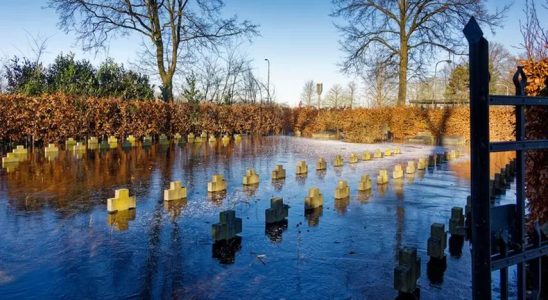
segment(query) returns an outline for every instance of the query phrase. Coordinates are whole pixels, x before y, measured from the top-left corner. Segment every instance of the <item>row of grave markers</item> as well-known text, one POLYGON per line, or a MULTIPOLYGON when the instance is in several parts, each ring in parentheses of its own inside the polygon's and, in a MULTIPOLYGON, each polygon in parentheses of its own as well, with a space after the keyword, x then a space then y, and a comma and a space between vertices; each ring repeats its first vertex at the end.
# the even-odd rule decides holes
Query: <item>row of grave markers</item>
MULTIPOLYGON (((115 198, 108 199, 107 211, 110 212, 135 208, 135 198, 129 197, 129 193, 126 189, 116 190, 115 198)), ((187 191, 186 187, 182 186, 181 181, 175 181, 170 183, 170 188, 164 191, 164 200, 169 201, 183 199, 187 198, 187 191)), ((312 209, 323 206, 323 195, 317 187, 311 187, 305 199, 305 209, 312 209)), ((207 185, 207 192, 212 193, 224 192, 229 188, 222 174, 215 174, 207 185)), ((350 197, 350 188, 346 180, 339 180, 335 192, 335 199, 344 199, 350 197)), ((260 181, 259 176, 254 169, 247 169, 242 181, 243 186, 258 185, 260 181)), ((405 173, 410 175, 415 173, 418 170, 422 170, 427 167, 425 159, 421 158, 415 168, 415 161, 409 161, 405 169, 405 173)), ((372 188, 371 179, 369 175, 363 175, 358 184, 358 191, 366 191, 372 188)), ((276 166, 272 173, 272 180, 281 180, 286 178, 286 171, 281 164, 276 166)), ((380 169, 377 178, 377 184, 382 185, 389 182, 387 169, 380 169)), ((298 161, 295 174, 300 175, 308 174, 308 167, 305 161, 298 161)), ((404 170, 400 164, 396 164, 392 173, 392 179, 401 179, 404 175, 404 170)), ((317 164, 317 170, 325 170, 325 158, 319 158, 317 164)), ((333 163, 334 166, 341 166, 344 159, 338 154, 333 163)), ((428 159, 428 165, 437 160, 435 156, 431 155, 428 159)), ((453 149, 451 156, 457 156, 453 149)), ((399 149, 394 153, 400 153, 399 149)), ((447 152, 443 156, 448 157, 447 152)))
MULTIPOLYGON (((114 136, 109 136, 107 139, 100 142, 98 138, 94 137, 88 138, 86 142, 76 140, 72 138, 68 138, 65 142, 65 149, 71 151, 79 155, 83 154, 86 150, 102 150, 115 149, 119 147, 118 139, 114 136)), ((2 167, 12 170, 21 162, 26 160, 28 151, 23 145, 17 145, 13 151, 8 153, 2 159, 2 167)), ((60 150, 58 144, 50 143, 44 149, 45 157, 51 160, 57 158, 60 150)), ((188 135, 187 142, 199 143, 207 140, 211 143, 217 142, 215 135, 210 135, 208 140, 208 134, 204 132, 196 139, 192 133, 188 135)), ((126 149, 138 146, 138 141, 133 135, 129 135, 123 142, 121 146, 126 149)), ((142 146, 147 147, 152 146, 154 140, 149 136, 144 136, 141 142, 142 146)), ((163 145, 169 145, 170 141, 165 134, 161 134, 158 139, 158 144, 163 145)), ((174 143, 179 144, 184 142, 181 135, 177 133, 173 137, 174 143)), ((229 135, 225 134, 221 139, 222 145, 227 145, 231 139, 229 135)), ((237 142, 242 140, 241 134, 234 134, 233 139, 237 142)))
MULTIPOLYGON (((417 249, 412 247, 405 247, 399 249, 398 260, 398 264, 394 270, 394 288, 402 295, 419 295, 417 282, 420 276, 420 257, 417 256, 417 249)), ((428 265, 429 277, 432 281, 441 280, 446 267, 447 232, 445 230, 445 224, 437 223, 432 223, 430 230, 430 236, 427 242, 427 254, 430 258, 428 265)), ((449 232, 451 236, 449 243, 451 255, 460 256, 464 240, 470 239, 471 213, 471 197, 468 195, 464 212, 462 207, 452 207, 449 222, 449 232)), ((500 170, 490 181, 490 191, 491 205, 494 205, 496 197, 504 194, 506 189, 510 188, 510 183, 514 180, 515 172, 515 159, 513 159, 500 170)), ((509 237, 512 233, 500 228, 492 228, 491 238, 495 240, 494 245, 503 248, 508 247, 502 243, 507 243, 510 239, 509 237)), ((495 251, 501 251, 498 247, 495 251)))

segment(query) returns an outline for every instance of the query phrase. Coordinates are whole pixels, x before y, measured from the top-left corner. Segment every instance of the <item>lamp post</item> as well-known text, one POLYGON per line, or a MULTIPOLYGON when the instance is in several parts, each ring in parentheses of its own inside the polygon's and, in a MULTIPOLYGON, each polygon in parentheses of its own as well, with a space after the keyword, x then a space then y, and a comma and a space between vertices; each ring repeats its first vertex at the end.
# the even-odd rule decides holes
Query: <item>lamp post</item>
POLYGON ((270 100, 270 60, 267 58, 265 58, 265 60, 268 64, 268 68, 267 81, 267 102, 270 102, 271 98, 270 100))
POLYGON ((509 93, 509 87, 507 85, 499 83, 498 83, 494 85, 499 86, 505 87, 506 91, 506 94, 508 97, 509 93))
POLYGON ((432 101, 434 102, 434 100, 436 96, 436 89, 437 72, 437 68, 438 64, 444 62, 448 63, 448 64, 452 62, 451 60, 439 60, 435 65, 435 70, 433 84, 433 97, 432 101))

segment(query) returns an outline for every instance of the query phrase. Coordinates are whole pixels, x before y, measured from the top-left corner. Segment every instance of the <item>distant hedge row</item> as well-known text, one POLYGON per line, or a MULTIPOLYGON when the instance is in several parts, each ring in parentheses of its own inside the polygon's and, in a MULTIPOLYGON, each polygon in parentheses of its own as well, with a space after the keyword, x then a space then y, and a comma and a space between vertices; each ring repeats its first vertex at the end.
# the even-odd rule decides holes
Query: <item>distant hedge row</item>
MULTIPOLYGON (((346 139, 351 142, 373 142, 382 140, 386 131, 390 131, 396 141, 405 141, 421 132, 428 132, 438 139, 444 136, 463 136, 468 142, 470 133, 469 122, 469 107, 459 107, 440 109, 424 109, 416 107, 387 107, 385 108, 368 108, 319 110, 308 108, 299 108, 294 110, 294 129, 300 131, 302 135, 311 137, 312 133, 328 130, 338 130, 343 133, 346 139)), ((511 108, 494 107, 490 111, 491 118, 490 135, 491 140, 511 140, 513 136, 513 126, 514 114, 511 108)))
POLYGON ((155 101, 126 101, 114 99, 98 99, 92 98, 83 100, 62 95, 56 95, 41 97, 29 97, 0 94, 0 140, 7 142, 20 142, 32 140, 38 143, 62 142, 70 137, 81 139, 89 136, 104 137, 111 135, 122 137, 132 134, 138 138, 146 135, 198 133, 204 130, 210 133, 241 133, 278 134, 290 129, 292 113, 291 109, 278 106, 242 104, 228 105, 205 104, 195 105, 184 103, 170 103, 155 101))

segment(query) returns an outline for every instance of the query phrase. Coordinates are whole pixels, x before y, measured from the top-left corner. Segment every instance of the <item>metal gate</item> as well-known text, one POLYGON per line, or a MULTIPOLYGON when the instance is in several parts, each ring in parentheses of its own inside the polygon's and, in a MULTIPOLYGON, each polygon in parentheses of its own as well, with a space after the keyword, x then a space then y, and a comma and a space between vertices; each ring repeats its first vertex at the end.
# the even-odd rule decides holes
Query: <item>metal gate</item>
POLYGON ((489 95, 489 68, 488 43, 475 19, 471 18, 463 30, 469 45, 470 95, 470 110, 471 178, 471 201, 472 213, 471 232, 472 254, 472 280, 473 298, 479 300, 491 299, 492 288, 491 273, 499 269, 501 299, 508 298, 508 267, 517 265, 517 299, 524 299, 528 298, 537 299, 540 293, 541 283, 541 258, 548 254, 548 243, 541 241, 538 226, 532 235, 525 235, 525 177, 524 158, 526 150, 541 149, 548 149, 548 140, 525 140, 525 121, 524 106, 548 105, 548 97, 525 97, 526 76, 520 66, 513 78, 516 89, 516 96, 499 96, 489 95), (491 207, 490 196, 490 163, 490 152, 502 152, 505 151, 516 151, 515 167, 516 189, 516 199, 515 204, 491 207), (489 142, 489 109, 490 105, 516 106, 515 141, 507 142, 489 142))

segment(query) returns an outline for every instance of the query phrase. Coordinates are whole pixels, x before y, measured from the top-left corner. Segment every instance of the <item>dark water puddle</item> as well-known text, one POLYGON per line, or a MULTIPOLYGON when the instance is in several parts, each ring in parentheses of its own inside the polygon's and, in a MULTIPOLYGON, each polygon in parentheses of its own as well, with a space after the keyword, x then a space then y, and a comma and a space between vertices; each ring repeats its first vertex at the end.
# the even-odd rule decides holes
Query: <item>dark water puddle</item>
MULTIPOLYGON (((425 299, 470 299, 470 254, 468 242, 463 243, 460 257, 447 256, 447 267, 441 278, 428 280, 426 246, 431 222, 447 223, 452 206, 464 207, 469 190, 468 163, 464 158, 417 175, 413 179, 378 187, 374 179, 371 193, 358 193, 356 188, 362 174, 368 174, 375 178, 380 168, 392 169, 393 165, 428 154, 433 149, 414 146, 402 147, 402 156, 344 166, 334 171, 330 164, 325 172, 314 171, 315 161, 321 154, 329 163, 342 146, 345 159, 353 152, 387 147, 383 145, 342 144, 335 142, 321 142, 285 137, 269 137, 261 139, 245 138, 241 143, 228 145, 192 144, 163 149, 159 147, 89 152, 79 159, 69 152, 61 152, 56 160, 49 161, 38 150, 13 170, 0 172, 0 298, 194 298, 291 298, 308 299, 331 298, 393 298, 397 295, 392 286, 397 249, 404 245, 416 246, 422 259, 421 297, 425 299), (224 244, 214 244, 211 237, 211 225, 218 222, 219 212, 232 208, 244 222, 240 239, 224 244), (133 211, 106 214, 106 200, 119 188, 128 188, 137 198, 137 208, 133 211), (281 196, 289 207, 288 223, 265 227, 265 212, 273 196, 281 196), (163 192, 172 180, 180 180, 188 189, 188 200, 163 203, 163 192), (324 196, 324 208, 304 212, 304 199, 310 187, 319 187, 324 196), (228 193, 208 196, 206 185, 215 173, 223 174, 228 184, 228 193), (241 183, 245 170, 254 167, 262 180, 258 187, 244 188, 241 183), (351 190, 351 198, 341 201, 334 199, 335 186, 340 179, 347 180, 351 190), (284 164, 288 174, 286 180, 271 182, 270 174, 276 164, 284 164), (307 160, 310 172, 305 176, 295 176, 295 166, 298 160, 307 160)), ((508 201, 514 192, 511 188, 500 201, 508 201)))

